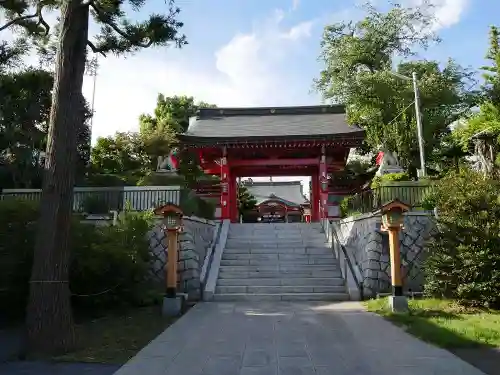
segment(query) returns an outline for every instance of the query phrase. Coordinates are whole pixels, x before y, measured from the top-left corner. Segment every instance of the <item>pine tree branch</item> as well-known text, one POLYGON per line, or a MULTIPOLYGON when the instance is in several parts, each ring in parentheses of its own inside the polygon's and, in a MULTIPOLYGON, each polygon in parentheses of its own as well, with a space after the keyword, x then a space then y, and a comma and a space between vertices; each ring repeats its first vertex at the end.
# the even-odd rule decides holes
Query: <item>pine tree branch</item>
POLYGON ((0 31, 2 31, 10 27, 10 26, 17 25, 23 22, 31 19, 38 18, 37 26, 43 25, 44 29, 43 35, 45 36, 49 34, 50 28, 48 24, 44 19, 42 13, 43 8, 45 5, 43 1, 40 1, 37 5, 35 13, 33 14, 21 16, 13 19, 2 26, 0 26, 0 31))
POLYGON ((94 3, 92 2, 90 5, 106 24, 111 27, 114 31, 126 40, 130 42, 134 45, 139 47, 146 48, 150 47, 153 43, 153 41, 151 38, 147 43, 143 43, 139 41, 135 40, 134 41, 130 40, 130 36, 124 31, 119 28, 105 13, 105 12, 94 3))
POLYGON ((98 53, 106 57, 106 54, 100 49, 95 46, 91 41, 87 41, 87 44, 93 52, 97 54, 98 53))

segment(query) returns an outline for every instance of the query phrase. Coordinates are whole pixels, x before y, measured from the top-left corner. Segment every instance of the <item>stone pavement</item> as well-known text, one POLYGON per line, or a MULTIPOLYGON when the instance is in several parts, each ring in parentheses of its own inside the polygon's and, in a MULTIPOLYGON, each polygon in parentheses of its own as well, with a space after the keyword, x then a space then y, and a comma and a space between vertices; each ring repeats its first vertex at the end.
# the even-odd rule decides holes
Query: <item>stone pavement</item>
POLYGON ((479 375, 483 373, 450 353, 420 341, 392 324, 373 314, 363 311, 361 304, 354 302, 326 303, 259 302, 247 303, 243 302, 223 303, 207 302, 198 304, 183 317, 154 340, 118 371, 114 375, 313 375, 380 375, 386 373, 393 375, 479 375))

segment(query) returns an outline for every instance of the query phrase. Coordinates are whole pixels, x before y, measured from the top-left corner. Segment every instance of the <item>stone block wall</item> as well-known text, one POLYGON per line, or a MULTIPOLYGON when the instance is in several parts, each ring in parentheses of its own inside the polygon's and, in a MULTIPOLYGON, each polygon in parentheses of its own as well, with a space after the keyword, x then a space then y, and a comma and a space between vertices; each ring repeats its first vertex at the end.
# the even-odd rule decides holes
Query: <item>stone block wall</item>
MULTIPOLYGON (((214 231, 216 227, 215 222, 195 217, 184 217, 184 230, 179 235, 178 276, 178 288, 179 292, 187 293, 189 299, 194 300, 199 299, 200 295, 200 273, 207 250, 211 245, 213 239, 214 231)), ((167 252, 167 239, 160 223, 158 223, 148 234, 152 254, 151 273, 153 280, 161 285, 165 285, 165 266, 167 262, 166 256, 167 252)))
MULTIPOLYGON (((355 262, 362 276, 365 297, 373 297, 378 293, 391 292, 388 234, 380 230, 381 215, 368 214, 355 217, 346 218, 338 222, 337 233, 340 240, 355 262)), ((417 292, 422 291, 423 280, 422 265, 424 257, 424 247, 426 242, 435 229, 435 225, 432 215, 422 212, 410 212, 405 216, 404 227, 400 235, 400 242, 402 266, 403 287, 407 291, 417 292)))

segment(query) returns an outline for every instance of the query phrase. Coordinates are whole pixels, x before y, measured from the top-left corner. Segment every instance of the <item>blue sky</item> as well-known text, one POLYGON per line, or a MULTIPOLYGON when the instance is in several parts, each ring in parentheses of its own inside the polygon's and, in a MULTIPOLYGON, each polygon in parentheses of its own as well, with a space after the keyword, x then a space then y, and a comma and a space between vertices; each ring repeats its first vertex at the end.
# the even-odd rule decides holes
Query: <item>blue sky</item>
MULTIPOLYGON (((196 100, 201 100, 221 106, 268 106, 321 104, 321 96, 311 92, 313 79, 318 76, 322 66, 317 60, 320 50, 321 33, 325 25, 341 20, 359 19, 364 15, 358 5, 361 0, 178 0, 177 4, 182 10, 180 18, 185 24, 184 31, 190 44, 182 49, 166 48, 142 51, 133 56, 125 58, 108 57, 100 60, 101 67, 97 78, 93 138, 112 134, 117 131, 133 131, 138 129, 138 118, 141 113, 150 113, 154 110, 157 94, 194 96, 196 100)), ((461 65, 476 69, 483 65, 488 42, 489 25, 500 24, 500 0, 431 0, 434 4, 437 21, 435 28, 443 40, 440 44, 420 53, 418 58, 445 61, 449 58, 456 59, 461 65)), ((165 10, 165 0, 149 0, 141 15, 165 10)), ((84 85, 84 93, 90 101, 93 81, 87 76, 84 85)), ((388 8, 388 0, 371 0, 380 9, 388 8)), ((405 5, 419 4, 423 0, 400 0, 405 5)))
MULTIPOLYGON (((126 58, 109 57, 100 61, 101 66, 97 80, 93 138, 112 134, 116 131, 137 130, 139 114, 154 110, 157 94, 174 95, 185 94, 220 106, 295 105, 320 104, 321 96, 311 92, 313 79, 319 74, 322 65, 316 60, 320 50, 321 33, 325 25, 340 20, 359 19, 363 14, 357 4, 359 0, 231 0, 176 0, 182 11, 179 18, 185 23, 184 31, 190 44, 180 50, 172 48, 145 50, 126 58)), ((445 62, 450 56, 463 65, 477 68, 483 64, 488 41, 488 29, 491 24, 499 24, 500 2, 496 0, 432 0, 436 6, 437 29, 444 42, 420 53, 419 58, 435 59, 445 62)), ((150 0, 143 13, 160 12, 166 8, 164 0, 150 0)), ((92 80, 87 76, 83 91, 90 100, 92 89, 92 80)), ((387 7, 387 0, 373 0, 376 6, 387 7)), ((403 4, 415 4, 422 0, 403 0, 403 4)))

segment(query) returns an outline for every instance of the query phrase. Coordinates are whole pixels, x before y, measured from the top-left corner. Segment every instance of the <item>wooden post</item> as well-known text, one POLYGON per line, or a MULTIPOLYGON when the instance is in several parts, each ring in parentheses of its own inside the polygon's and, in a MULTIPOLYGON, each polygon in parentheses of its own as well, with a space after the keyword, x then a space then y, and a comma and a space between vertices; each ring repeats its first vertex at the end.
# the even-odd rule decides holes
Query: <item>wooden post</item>
POLYGON ((403 296, 401 273, 401 262, 400 251, 399 234, 400 228, 388 228, 389 243, 390 249, 391 276, 392 290, 392 296, 403 296))
POLYGON ((167 297, 174 298, 176 297, 177 281, 177 274, 178 252, 178 228, 174 229, 167 229, 168 250, 167 257, 167 263, 165 268, 166 274, 166 280, 167 284, 166 293, 167 297))

